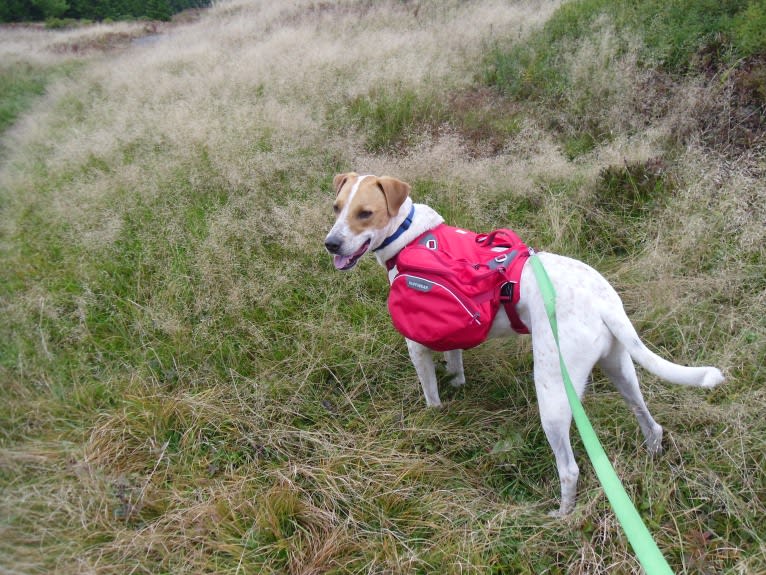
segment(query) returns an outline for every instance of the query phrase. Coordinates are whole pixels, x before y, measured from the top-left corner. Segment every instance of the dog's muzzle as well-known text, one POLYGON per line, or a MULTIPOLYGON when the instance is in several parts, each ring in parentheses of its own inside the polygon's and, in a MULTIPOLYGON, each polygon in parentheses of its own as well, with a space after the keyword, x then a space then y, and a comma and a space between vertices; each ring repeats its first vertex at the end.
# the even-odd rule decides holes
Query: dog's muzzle
POLYGON ((325 246, 328 252, 333 255, 333 263, 336 269, 343 271, 349 270, 354 267, 361 256, 367 252, 370 244, 370 240, 368 240, 355 252, 349 255, 342 255, 343 242, 336 237, 332 236, 328 236, 325 241, 325 246))
POLYGON ((338 254, 342 245, 342 241, 332 236, 328 236, 324 243, 325 247, 330 254, 334 255, 338 254))

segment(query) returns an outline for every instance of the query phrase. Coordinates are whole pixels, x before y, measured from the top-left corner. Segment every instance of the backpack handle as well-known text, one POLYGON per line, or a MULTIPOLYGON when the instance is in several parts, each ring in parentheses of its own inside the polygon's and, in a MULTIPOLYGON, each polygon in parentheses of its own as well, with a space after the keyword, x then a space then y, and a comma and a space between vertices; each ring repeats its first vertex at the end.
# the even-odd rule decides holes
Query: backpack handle
POLYGON ((497 229, 488 234, 478 234, 475 241, 478 243, 483 243, 487 247, 493 247, 491 246, 509 248, 521 242, 520 238, 511 230, 503 229, 497 229), (496 241, 497 235, 504 236, 504 241, 496 241))

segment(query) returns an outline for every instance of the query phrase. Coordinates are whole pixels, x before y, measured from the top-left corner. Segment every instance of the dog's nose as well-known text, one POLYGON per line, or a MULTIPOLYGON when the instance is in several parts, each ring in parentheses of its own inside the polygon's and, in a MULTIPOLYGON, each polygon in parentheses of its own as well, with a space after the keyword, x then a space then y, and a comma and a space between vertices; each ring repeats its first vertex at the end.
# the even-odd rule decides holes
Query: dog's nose
POLYGON ((328 251, 332 254, 337 254, 341 247, 341 242, 336 238, 328 237, 325 242, 325 246, 328 251))

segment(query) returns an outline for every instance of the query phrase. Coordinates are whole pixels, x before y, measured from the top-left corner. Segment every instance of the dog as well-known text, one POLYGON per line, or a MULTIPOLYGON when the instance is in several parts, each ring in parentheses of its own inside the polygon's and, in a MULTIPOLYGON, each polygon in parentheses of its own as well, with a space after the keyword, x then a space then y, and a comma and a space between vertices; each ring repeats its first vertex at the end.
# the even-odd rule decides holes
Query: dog
MULTIPOLYGON (((577 394, 581 397, 593 367, 597 364, 614 384, 637 419, 649 453, 656 454, 662 451, 663 429, 652 417, 643 398, 633 360, 657 376, 675 384, 711 388, 725 381, 722 372, 714 367, 685 367, 660 358, 643 344, 625 312, 619 295, 601 274, 581 261, 542 251, 539 255, 557 294, 556 304, 561 351, 577 394)), ((349 172, 336 175, 333 180, 335 222, 325 239, 325 248, 332 255, 335 269, 351 270, 363 255, 371 251, 384 267, 406 245, 443 222, 443 218, 426 204, 413 204, 410 185, 393 177, 380 177, 349 172)), ((528 328, 532 339, 534 381, 542 426, 554 454, 561 487, 560 507, 551 515, 564 516, 574 508, 579 471, 570 443, 571 409, 563 386, 557 348, 533 270, 527 264, 521 273, 520 296, 516 309, 519 317, 528 328)), ((429 407, 441 406, 432 350, 407 338, 407 348, 429 407)), ((446 369, 455 387, 465 384, 462 349, 444 352, 446 369)), ((509 336, 515 333, 502 306, 495 316, 489 334, 489 338, 509 336)), ((391 269, 388 276, 391 282, 397 270, 391 269)))

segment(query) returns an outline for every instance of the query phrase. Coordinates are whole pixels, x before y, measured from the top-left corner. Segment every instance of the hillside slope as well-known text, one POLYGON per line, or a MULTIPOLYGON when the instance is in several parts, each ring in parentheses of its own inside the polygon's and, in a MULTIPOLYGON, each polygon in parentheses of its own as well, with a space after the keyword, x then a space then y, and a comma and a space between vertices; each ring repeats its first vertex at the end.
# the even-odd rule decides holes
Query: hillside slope
MULTIPOLYGON (((348 169, 399 176, 451 223, 480 230, 509 225, 536 248, 579 258, 600 269, 615 285, 644 340, 658 353, 681 363, 718 365, 728 382, 712 392, 674 388, 641 373, 647 404, 666 431, 665 455, 651 460, 642 446, 638 426, 615 390, 597 372, 584 404, 618 473, 676 573, 766 572, 766 469, 761 457, 766 441, 764 366, 766 362, 766 156, 764 152, 764 55, 759 37, 762 2, 729 2, 719 18, 665 28, 685 31, 677 53, 667 37, 647 35, 652 12, 626 12, 629 2, 410 2, 233 0, 216 4, 196 22, 179 26, 150 42, 135 45, 136 25, 119 24, 74 33, 9 29, 0 34, 1 74, 20 86, 0 93, 0 109, 10 109, 0 137, 0 568, 11 573, 633 573, 639 568, 572 431, 582 473, 577 509, 563 521, 547 517, 559 494, 555 466, 537 416, 528 339, 488 343, 466 354, 467 387, 441 386, 445 409, 426 410, 404 343, 385 314, 386 276, 371 258, 346 275, 335 272, 321 242, 332 221, 330 182, 336 172, 348 169)), ((643 3, 671 23, 680 3, 643 3)))

